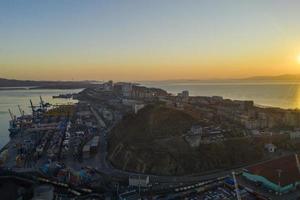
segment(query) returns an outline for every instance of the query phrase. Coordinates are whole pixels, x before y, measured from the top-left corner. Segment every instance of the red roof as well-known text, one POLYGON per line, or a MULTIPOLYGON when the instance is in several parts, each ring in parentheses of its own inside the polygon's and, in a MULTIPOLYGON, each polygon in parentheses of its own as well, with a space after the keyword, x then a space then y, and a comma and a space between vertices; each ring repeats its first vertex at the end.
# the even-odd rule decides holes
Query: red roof
POLYGON ((285 156, 275 160, 269 161, 256 165, 247 168, 248 171, 253 174, 262 176, 274 183, 277 184, 280 182, 280 185, 283 186, 300 181, 300 174, 299 170, 297 166, 297 162, 295 156, 296 155, 288 155, 290 156, 285 156), (280 179, 279 176, 279 172, 280 174, 280 179))

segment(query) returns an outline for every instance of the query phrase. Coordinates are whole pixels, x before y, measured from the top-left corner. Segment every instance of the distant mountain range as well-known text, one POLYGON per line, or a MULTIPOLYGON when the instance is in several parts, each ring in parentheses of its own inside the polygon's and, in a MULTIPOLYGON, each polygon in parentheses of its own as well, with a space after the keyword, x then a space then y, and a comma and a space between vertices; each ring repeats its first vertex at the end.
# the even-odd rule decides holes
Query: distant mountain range
MULTIPOLYGON (((192 82, 209 83, 263 83, 290 82, 300 82, 300 74, 283 74, 285 75, 271 76, 255 76, 246 78, 234 79, 205 79, 207 80, 202 79, 196 80, 198 79, 188 79, 153 81, 138 81, 137 83, 145 84, 146 83, 184 83, 189 82, 194 83, 192 82)), ((4 88, 5 87, 30 87, 48 89, 71 89, 86 88, 92 86, 96 81, 89 80, 85 81, 44 81, 22 80, 8 79, 0 78, 0 87, 4 88)))
POLYGON ((270 81, 300 81, 300 74, 283 74, 285 75, 271 76, 257 76, 241 79, 240 80, 253 80, 257 81, 255 80, 270 81))
POLYGON ((8 79, 0 78, 0 87, 5 88, 13 88, 24 87, 28 87, 36 89, 74 89, 85 88, 89 87, 93 84, 92 81, 40 81, 24 80, 20 80, 8 79))
POLYGON ((223 79, 182 79, 172 80, 152 81, 144 81, 139 83, 153 83, 157 82, 164 83, 191 83, 195 82, 202 83, 271 83, 290 82, 300 82, 300 74, 283 74, 285 75, 269 76, 256 76, 244 78, 223 79))

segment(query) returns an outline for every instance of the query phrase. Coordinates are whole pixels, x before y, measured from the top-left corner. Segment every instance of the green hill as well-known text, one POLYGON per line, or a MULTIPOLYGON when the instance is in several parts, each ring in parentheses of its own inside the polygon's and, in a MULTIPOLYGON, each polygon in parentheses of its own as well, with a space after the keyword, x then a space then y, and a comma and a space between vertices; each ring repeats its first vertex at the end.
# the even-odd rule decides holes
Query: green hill
POLYGON ((198 148, 193 148, 188 145, 182 136, 189 130, 191 126, 198 123, 196 119, 182 111, 169 108, 162 105, 152 105, 144 108, 136 115, 132 114, 125 117, 112 131, 109 141, 109 158, 113 165, 118 168, 130 171, 134 171, 145 172, 155 174, 174 175, 178 175, 196 173, 211 170, 220 169, 256 160, 262 158, 262 145, 249 140, 227 141, 223 143, 202 145, 198 148))

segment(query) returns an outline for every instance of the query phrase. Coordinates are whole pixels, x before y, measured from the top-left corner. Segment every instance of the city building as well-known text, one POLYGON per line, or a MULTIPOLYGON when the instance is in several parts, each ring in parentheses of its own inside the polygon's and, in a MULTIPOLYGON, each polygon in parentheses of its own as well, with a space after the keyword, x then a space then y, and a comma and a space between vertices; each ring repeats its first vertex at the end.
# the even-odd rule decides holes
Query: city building
POLYGON ((182 92, 177 94, 178 97, 184 98, 188 98, 189 96, 189 91, 187 90, 186 90, 182 91, 182 92))
POLYGON ((247 179, 253 182, 262 184, 265 187, 272 190, 278 194, 286 193, 295 190, 300 183, 300 168, 298 159, 298 155, 290 155, 273 160, 252 166, 245 169, 242 175, 247 179))
POLYGON ((114 90, 118 93, 125 97, 131 97, 133 85, 132 83, 118 82, 119 83, 115 83, 114 86, 114 90))
POLYGON ((300 131, 293 131, 289 133, 290 139, 296 139, 300 138, 300 131))
POLYGON ((149 185, 149 176, 139 175, 133 175, 129 177, 129 186, 140 187, 148 187, 149 185))
POLYGON ((189 91, 188 90, 184 90, 183 92, 182 90, 182 97, 185 98, 189 97, 189 91))
POLYGON ((219 96, 212 96, 210 99, 210 103, 215 104, 215 103, 219 103, 223 101, 223 97, 219 96))

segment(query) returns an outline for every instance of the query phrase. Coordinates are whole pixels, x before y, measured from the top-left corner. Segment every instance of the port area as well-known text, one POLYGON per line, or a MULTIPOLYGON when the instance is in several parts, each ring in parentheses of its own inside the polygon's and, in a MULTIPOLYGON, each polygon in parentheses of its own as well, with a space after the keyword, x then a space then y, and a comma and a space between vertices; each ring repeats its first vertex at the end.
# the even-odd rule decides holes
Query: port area
MULTIPOLYGON (((118 106, 114 107, 105 103, 82 100, 78 103, 71 105, 61 105, 39 110, 33 109, 33 114, 20 119, 18 132, 11 136, 11 140, 1 151, 2 156, 1 165, 1 173, 7 177, 22 179, 32 182, 33 181, 40 184, 51 184, 56 187, 57 197, 62 193, 70 195, 70 188, 73 195, 85 195, 100 191, 101 197, 111 197, 120 198, 127 195, 135 195, 139 198, 150 199, 181 199, 184 197, 190 199, 225 199, 230 199, 235 198, 234 186, 227 183, 230 178, 227 174, 231 172, 194 176, 166 176, 148 175, 125 171, 114 168, 107 160, 107 139, 111 130, 128 112, 132 112, 131 106, 118 106), (128 183, 134 176, 145 176, 149 177, 149 181, 143 186, 128 183)), ((243 196, 253 200, 252 194, 243 189, 243 196)))
POLYGON ((100 132, 105 132, 105 126, 99 127, 97 120, 92 112, 92 108, 88 103, 80 102, 81 103, 70 105, 59 105, 39 112, 35 111, 31 118, 27 117, 27 121, 19 119, 18 132, 11 136, 9 143, 2 148, 1 152, 2 155, 1 166, 16 171, 38 171, 46 175, 55 176, 59 179, 64 180, 67 176, 71 177, 69 181, 76 185, 84 183, 83 179, 89 179, 89 170, 87 166, 95 167, 100 165, 98 160, 100 151, 100 132), (74 175, 73 180, 71 175, 74 175))
MULTIPOLYGON (((16 117, 12 115, 10 123, 11 141, 1 150, 0 163, 0 177, 25 180, 41 184, 50 184, 57 188, 57 198, 62 192, 77 196, 97 193, 101 194, 101 198, 137 199, 236 199, 239 194, 241 199, 280 199, 284 197, 263 188, 255 188, 256 184, 243 179, 243 169, 252 165, 251 163, 245 166, 221 170, 207 171, 203 173, 188 175, 157 175, 149 173, 140 173, 117 168, 111 164, 108 158, 108 141, 113 128, 129 113, 136 114, 148 104, 157 103, 157 96, 151 96, 158 91, 146 92, 141 100, 140 93, 135 94, 140 98, 128 98, 127 90, 121 90, 124 94, 120 95, 112 91, 108 91, 112 84, 107 84, 100 88, 84 90, 82 94, 78 94, 78 103, 70 105, 58 105, 54 106, 48 105, 41 100, 41 104, 37 106, 31 105, 33 114, 16 117), (235 170, 235 176, 231 173, 235 170)), ((202 131, 213 133, 203 139, 204 144, 220 142, 225 137, 216 137, 215 134, 221 134, 226 136, 227 132, 215 128, 202 131)), ((295 199, 300 195, 296 190, 284 195, 288 199, 295 199)), ((283 153, 260 161, 261 164, 287 155, 283 153)), ((199 128, 194 126, 191 131, 197 132, 199 128)), ((240 136, 245 138, 244 132, 239 131, 240 136)), ((182 106, 176 109, 183 110, 182 106)), ((191 111, 188 106, 187 112, 191 111)), ((233 139, 238 134, 235 133, 233 139)), ((171 103, 170 107, 175 106, 171 103)))

